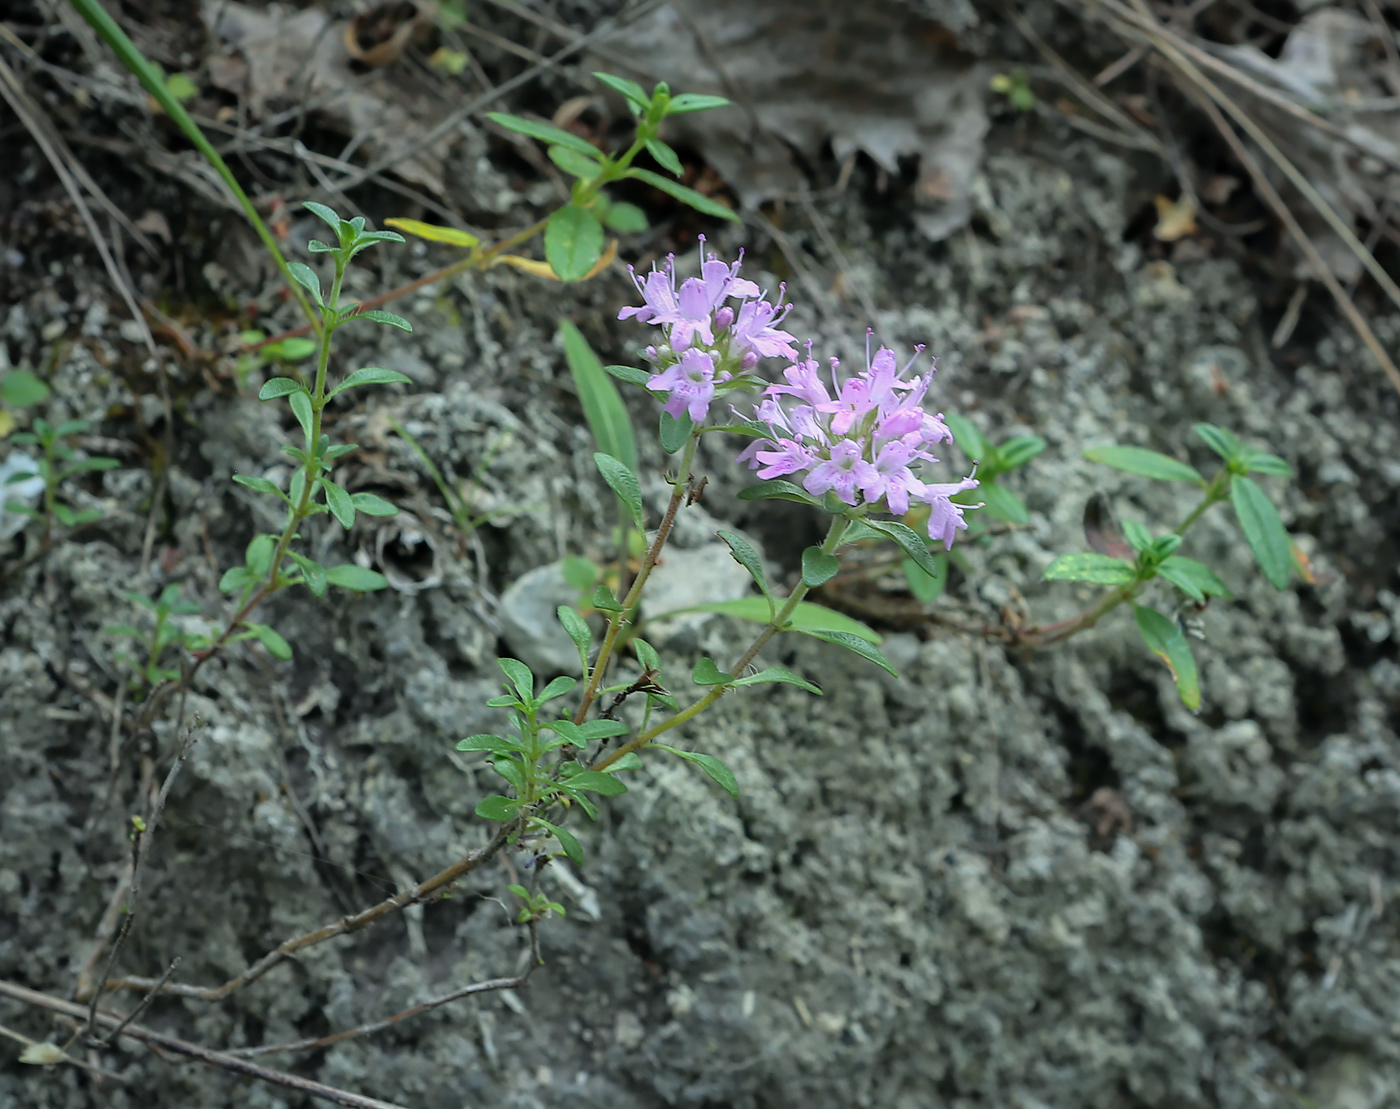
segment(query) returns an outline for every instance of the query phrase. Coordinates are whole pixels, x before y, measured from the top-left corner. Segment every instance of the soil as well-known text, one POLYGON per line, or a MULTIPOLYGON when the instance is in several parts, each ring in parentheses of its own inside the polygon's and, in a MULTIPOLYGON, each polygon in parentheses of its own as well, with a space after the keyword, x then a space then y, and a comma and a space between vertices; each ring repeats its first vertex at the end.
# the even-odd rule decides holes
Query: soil
MULTIPOLYGON (((783 685, 727 697, 686 742, 724 757, 742 787, 737 801, 678 759, 648 756, 630 791, 577 827, 589 864, 546 867, 540 885, 568 910, 540 930, 545 963, 522 992, 469 998, 329 1049, 261 1057, 261 1063, 416 1109, 469 1106, 1127 1109, 1374 1109, 1400 1103, 1400 950, 1391 903, 1400 877, 1400 630, 1399 399, 1317 287, 1287 343, 1270 344, 1296 283, 1276 231, 1154 239, 1153 198, 1173 190, 1171 167, 1077 131, 1056 111, 1022 113, 995 102, 968 225, 938 243, 919 233, 913 187, 863 157, 812 165, 813 205, 773 203, 747 228, 696 220, 650 196, 654 230, 621 250, 643 266, 670 249, 693 267, 697 231, 764 285, 791 280, 789 329, 858 364, 869 325, 881 341, 938 354, 938 407, 968 416, 994 439, 1036 433, 1049 448, 1008 481, 1030 507, 1030 524, 964 544, 946 595, 926 611, 892 583, 880 632, 900 680, 814 639, 782 639, 766 658, 820 682, 822 699, 783 685), (1311 571, 1280 592, 1263 580, 1226 507, 1205 516, 1184 551, 1213 565, 1234 594, 1193 615, 1205 703, 1192 713, 1122 612, 1052 652, 1018 652, 939 624, 1070 617, 1094 591, 1040 578, 1054 555, 1087 549, 1081 518, 1091 495, 1162 531, 1191 510, 1191 491, 1090 464, 1082 451, 1105 443, 1137 444, 1211 466, 1191 426, 1208 420, 1289 461, 1296 479, 1262 478, 1311 571)), ((203 669, 187 699, 136 736, 112 724, 127 645, 103 629, 143 619, 127 596, 178 583, 192 629, 227 612, 218 577, 275 518, 232 474, 281 475, 295 425, 235 370, 239 328, 277 332, 298 322, 239 217, 151 163, 93 142, 74 150, 127 215, 162 214, 171 239, 153 260, 131 246, 124 255, 162 343, 148 355, 47 161, 13 117, 0 116, 11 160, 0 186, 0 365, 38 371, 53 390, 44 417, 91 421, 78 446, 121 462, 70 487, 102 519, 42 552, 33 526, 0 550, 0 979, 68 997, 127 864, 132 815, 145 813, 192 721, 197 739, 169 794, 116 973, 156 977, 178 956, 177 982, 219 984, 281 942, 401 891, 486 841, 475 803, 499 786, 455 741, 496 727, 502 593, 523 574, 572 554, 611 558, 612 507, 556 333, 571 318, 607 362, 633 363, 643 329, 614 319, 635 294, 620 266, 583 285, 553 285, 504 266, 427 289, 392 305, 416 332, 346 329, 336 366, 385 365, 413 378, 334 409, 332 437, 361 444, 344 465, 347 485, 395 499, 400 517, 307 529, 316 557, 392 569, 400 587, 373 594, 280 595, 262 616, 296 648, 291 663, 244 643, 203 669), (393 418, 443 473, 475 481, 488 521, 464 538, 393 418)), ((222 1051, 313 1037, 377 1020, 468 982, 518 972, 529 956, 508 892, 530 856, 509 851, 441 899, 310 950, 221 1002, 158 998, 142 1023, 222 1051)), ((135 1048, 92 1056, 121 1079, 17 1062, 17 1043, 0 1058, 0 1106, 54 1109, 313 1105, 303 1094, 135 1048)), ((804 509, 736 501, 746 477, 727 445, 703 454, 709 489, 680 527, 678 545, 699 549, 721 525, 746 530, 787 585, 821 523, 804 509)), ((453 204, 483 227, 525 227, 554 201, 518 148, 474 128, 455 150, 453 204)), ((65 131, 114 136, 132 119, 183 149, 141 105, 75 101, 63 84, 27 75, 65 131)), ((655 637, 672 677, 743 650, 744 627, 718 618, 655 637)), ((365 255, 350 294, 369 297, 451 262, 450 250, 416 244, 365 255)), ((629 394, 652 511, 665 497, 652 400, 629 394)), ((509 103, 547 116, 589 79, 573 59, 509 103)), ((262 157, 258 189, 300 197, 316 186, 298 162, 262 157)), ((68 1036, 41 1011, 0 998, 0 1025, 35 1040, 68 1036)), ((1400 320, 1365 283, 1356 295, 1385 346, 1396 349, 1400 320)), ((369 185, 352 194, 370 220, 423 212, 369 185)), ((987 58, 1035 56, 994 20, 977 39, 987 58)), ((294 258, 315 226, 291 205, 285 218, 294 258)), ((559 16, 586 30, 598 16, 566 3, 559 16)), ((82 71, 77 49, 58 41, 52 56, 82 71)))

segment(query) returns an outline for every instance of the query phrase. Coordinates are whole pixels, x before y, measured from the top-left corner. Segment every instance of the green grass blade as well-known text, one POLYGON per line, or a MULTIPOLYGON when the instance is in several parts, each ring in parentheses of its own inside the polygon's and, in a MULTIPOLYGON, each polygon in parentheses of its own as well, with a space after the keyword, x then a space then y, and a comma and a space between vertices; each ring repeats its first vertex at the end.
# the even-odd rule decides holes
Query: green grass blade
POLYGON ((283 275, 284 279, 317 333, 322 329, 320 317, 292 277, 288 264, 269 229, 223 159, 166 84, 159 73, 97 0, 71 0, 73 6, 112 50, 123 65, 135 76, 166 113, 180 128, 227 185, 283 275))
POLYGON ((635 436, 620 394, 587 341, 572 322, 565 320, 560 325, 567 361, 576 385, 586 421, 601 451, 621 461, 635 474, 639 469, 635 436))

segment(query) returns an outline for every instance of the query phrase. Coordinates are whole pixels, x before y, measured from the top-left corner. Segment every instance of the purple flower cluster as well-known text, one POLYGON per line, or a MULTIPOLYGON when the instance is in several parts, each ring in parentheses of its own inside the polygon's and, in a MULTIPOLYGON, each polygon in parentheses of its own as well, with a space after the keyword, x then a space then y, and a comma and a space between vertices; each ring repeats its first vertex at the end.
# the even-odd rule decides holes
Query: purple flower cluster
POLYGON ((965 528, 964 509, 950 498, 979 484, 973 476, 951 483, 925 483, 914 472, 919 463, 937 461, 929 448, 953 439, 940 414, 927 413, 922 404, 933 375, 905 377, 912 363, 900 370, 892 351, 881 346, 863 372, 838 382, 834 358, 830 390, 813 358, 800 359, 793 336, 777 327, 792 307, 769 304, 756 284, 738 276, 740 261, 730 265, 710 256, 702 265, 702 276, 686 279, 676 288, 673 257, 644 279, 632 275, 645 304, 622 309, 618 317, 661 326, 665 340, 645 352, 657 369, 646 388, 666 396, 665 410, 675 418, 687 413, 695 423, 703 422, 716 395, 726 383, 754 384, 756 379, 740 380, 763 357, 784 357, 791 363, 784 371, 785 383, 768 385, 751 417, 771 431, 738 456, 764 479, 791 478, 815 498, 831 493, 847 506, 904 515, 915 502, 929 507, 928 535, 951 549, 956 531, 965 528), (798 402, 784 406, 779 397, 798 402), (738 299, 737 308, 724 302, 738 299))
POLYGON ((938 461, 928 448, 953 439, 940 414, 929 413, 921 406, 933 373, 904 379, 909 366, 899 371, 893 352, 881 346, 862 373, 836 383, 837 359, 831 359, 833 395, 819 374, 820 366, 813 358, 795 362, 783 372, 787 383, 768 386, 754 417, 775 430, 773 441, 758 440, 739 456, 764 479, 801 477, 802 488, 818 498, 830 492, 848 506, 883 507, 895 515, 905 515, 914 501, 929 506, 928 535, 951 549, 956 531, 966 528, 962 507, 950 498, 979 484, 973 476, 951 483, 924 483, 912 470, 918 463, 938 461), (785 408, 778 398, 786 396, 802 402, 785 408))
POLYGON ((666 394, 665 411, 677 419, 686 413, 698 424, 705 419, 718 387, 755 366, 760 358, 780 356, 797 359, 796 338, 777 327, 792 306, 777 306, 763 299, 756 283, 737 276, 743 258, 731 265, 710 256, 701 266, 701 276, 686 279, 676 288, 673 256, 643 279, 631 274, 645 304, 621 309, 618 319, 632 318, 662 328, 664 342, 647 348, 646 356, 658 369, 646 386, 652 392, 666 394), (724 302, 731 299, 739 301, 737 308, 724 302))

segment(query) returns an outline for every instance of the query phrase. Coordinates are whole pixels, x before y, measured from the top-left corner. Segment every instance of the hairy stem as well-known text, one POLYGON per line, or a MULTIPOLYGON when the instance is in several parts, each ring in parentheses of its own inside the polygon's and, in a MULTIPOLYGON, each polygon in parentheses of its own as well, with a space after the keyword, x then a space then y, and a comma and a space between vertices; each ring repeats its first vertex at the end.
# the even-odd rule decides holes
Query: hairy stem
POLYGON ((574 723, 582 724, 597 695, 599 687, 619 636, 640 600, 641 594, 673 527, 675 519, 689 488, 689 481, 700 433, 698 427, 688 439, 683 452, 679 473, 673 484, 673 493, 655 537, 646 554, 630 589, 621 603, 621 611, 611 613, 603 644, 589 674, 580 705, 574 716, 574 723))
MULTIPOLYGON (((643 747, 665 732, 694 718, 714 704, 742 674, 767 643, 784 630, 793 613, 810 589, 805 583, 799 582, 783 605, 730 670, 731 681, 711 687, 706 694, 692 705, 657 725, 640 733, 592 766, 592 770, 604 770, 626 755, 643 747)), ((834 518, 820 550, 827 554, 833 554, 851 521, 845 515, 834 518)))

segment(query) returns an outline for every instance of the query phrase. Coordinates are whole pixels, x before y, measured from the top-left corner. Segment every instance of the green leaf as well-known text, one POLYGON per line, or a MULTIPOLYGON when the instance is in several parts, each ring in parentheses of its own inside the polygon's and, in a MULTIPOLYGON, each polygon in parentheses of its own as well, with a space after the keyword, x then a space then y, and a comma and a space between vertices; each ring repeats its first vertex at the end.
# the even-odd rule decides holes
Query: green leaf
POLYGON ((911 592, 920 603, 929 604, 936 600, 945 591, 948 571, 947 554, 936 554, 931 557, 936 571, 932 576, 911 559, 901 559, 901 567, 911 592))
POLYGON ((720 760, 716 757, 695 752, 688 752, 659 743, 654 745, 698 766, 714 781, 733 797, 738 798, 740 794, 737 780, 731 770, 720 760))
POLYGON ((897 678, 899 674, 880 651, 864 638, 847 632, 823 630, 794 626, 792 630, 841 646, 880 667, 897 678))
POLYGON ((1267 475, 1288 478, 1292 476, 1292 470, 1288 463, 1282 458, 1275 455, 1250 450, 1245 452, 1242 460, 1248 472, 1259 473, 1267 475))
POLYGON ((638 168, 628 170, 626 176, 640 180, 651 185, 703 214, 736 222, 741 222, 739 217, 729 208, 696 191, 653 172, 638 168))
POLYGON ((534 675, 530 668, 522 661, 512 658, 497 658, 497 664, 507 678, 519 697, 526 703, 534 701, 534 675))
POLYGON ((666 454, 674 454, 684 446, 693 430, 693 423, 687 412, 677 419, 664 411, 660 414, 659 437, 661 447, 666 454))
POLYGON ((1124 585, 1136 580, 1136 570, 1129 562, 1094 552, 1067 554, 1057 558, 1045 569, 1043 580, 1079 581, 1103 585, 1124 585))
POLYGON ((166 85, 173 97, 182 103, 196 98, 199 94, 199 88, 192 78, 188 74, 177 72, 169 75, 166 79, 166 85))
POLYGON ((1158 574, 1197 602, 1203 602, 1210 595, 1225 597, 1229 596, 1228 588, 1208 566, 1198 561, 1180 556, 1167 557, 1158 567, 1158 574))
POLYGON ((634 474, 638 468, 638 457, 634 433, 622 399, 587 340, 572 322, 563 319, 560 328, 566 359, 577 390, 586 421, 600 450, 622 462, 634 474))
POLYGON ((577 680, 569 676, 560 676, 551 680, 541 692, 535 703, 542 705, 553 699, 564 695, 571 691, 577 684, 577 680))
POLYGON ((575 609, 569 606, 558 606, 557 617, 579 652, 581 662, 585 670, 592 643, 592 633, 582 615, 575 609))
POLYGON ((1183 537, 1174 533, 1169 533, 1152 540, 1145 552, 1154 563, 1159 563, 1172 555, 1181 545, 1183 537))
POLYGON ((591 602, 592 607, 600 611, 609 612, 620 612, 624 609, 610 588, 605 584, 599 583, 594 592, 591 602))
MULTIPOLYGON (((821 630, 838 631, 858 636, 874 643, 881 641, 878 633, 859 621, 818 604, 803 601, 799 603, 791 617, 790 631, 821 630)), ((693 612, 711 612, 761 624, 769 624, 773 617, 767 600, 762 597, 750 597, 731 601, 715 602, 689 607, 651 616, 651 620, 693 612)))
POLYGON ((670 98, 666 112, 667 116, 713 109, 729 105, 730 101, 724 97, 699 94, 680 94, 670 98))
POLYGON ((523 748, 518 741, 491 734, 476 734, 459 741, 456 745, 456 750, 464 752, 489 752, 503 754, 519 753, 523 748))
POLYGON ((1294 564, 1291 542, 1274 505, 1260 487, 1248 477, 1236 476, 1231 482, 1231 499, 1237 518, 1259 566, 1275 589, 1282 590, 1288 586, 1294 564))
POLYGON ((290 393, 288 397, 289 406, 293 414, 304 433, 308 445, 310 444, 313 422, 312 403, 308 393, 303 390, 290 393))
POLYGON ((558 145, 550 145, 547 150, 548 157, 564 172, 582 180, 590 181, 598 175, 602 168, 599 158, 603 156, 601 151, 595 150, 592 155, 586 155, 572 148, 558 145))
POLYGON ((1149 606, 1134 605, 1134 614, 1141 637, 1150 650, 1164 662, 1173 676, 1179 696, 1186 707, 1194 711, 1200 708, 1201 696, 1197 668, 1186 636, 1174 621, 1149 606))
POLYGON ((332 208, 318 202, 304 201, 302 207, 327 224, 339 237, 343 220, 332 208))
POLYGON ((548 124, 541 123, 504 113, 493 112, 488 114, 488 118, 499 125, 517 133, 523 134, 549 144, 559 145, 588 156, 597 156, 597 148, 582 138, 569 132, 548 124))
POLYGON ((101 629, 104 634, 116 637, 125 637, 135 639, 146 642, 147 634, 131 625, 116 624, 106 626, 101 629))
POLYGON ((259 400, 265 401, 274 399, 298 392, 307 393, 306 388, 299 382, 289 378, 276 377, 265 382, 261 388, 258 395, 259 400))
POLYGON ((5 375, 0 381, 0 400, 10 407, 29 407, 43 402, 50 394, 49 387, 34 373, 24 370, 18 370, 5 375))
POLYGON ((654 375, 652 372, 632 367, 616 365, 603 366, 604 371, 612 376, 629 383, 645 387, 654 375))
POLYGON ((610 206, 604 218, 604 224, 611 230, 623 234, 644 232, 649 228, 649 222, 645 213, 640 207, 626 202, 617 202, 610 206))
POLYGON ((630 730, 627 725, 619 721, 604 719, 599 719, 586 722, 578 726, 577 731, 581 741, 588 742, 605 738, 610 738, 628 734, 630 730))
POLYGON ((1006 441, 996 448, 999 469, 1004 472, 1023 466, 1046 449, 1047 442, 1039 436, 1018 436, 1006 441))
POLYGON ((293 657, 292 648, 280 634, 270 627, 264 624, 255 624, 249 623, 244 625, 252 632, 254 637, 277 659, 287 661, 293 657))
POLYGON ((390 517, 398 514, 398 509, 394 504, 374 494, 365 492, 358 492, 350 495, 351 502, 355 510, 369 516, 376 517, 390 517))
POLYGON ((412 324, 404 318, 394 313, 378 309, 372 309, 355 313, 346 319, 365 319, 383 325, 390 326, 410 333, 414 330, 412 324))
POLYGON ((218 586, 220 593, 229 593, 252 586, 257 584, 257 579, 243 566, 237 566, 229 569, 222 575, 218 586))
POLYGON ((403 373, 378 367, 365 367, 353 372, 336 388, 328 396, 334 397, 350 389, 369 384, 384 384, 399 383, 412 384, 412 379, 403 373))
POLYGON ((601 569, 588 559, 572 556, 560 560, 559 565, 564 580, 570 587, 582 593, 592 589, 601 577, 601 569))
POLYGON ((324 567, 316 561, 289 549, 287 554, 294 564, 301 569, 304 582, 312 595, 318 598, 323 597, 327 593, 329 584, 324 567))
POLYGON ((1029 513, 1025 504, 1016 494, 1002 486, 994 480, 987 480, 982 482, 976 490, 968 491, 968 495, 981 500, 985 511, 994 518, 1011 525, 1023 526, 1029 522, 1029 513))
POLYGON ((1140 522, 1133 520, 1124 520, 1121 525, 1124 537, 1133 550, 1140 553, 1148 549, 1153 541, 1150 531, 1140 522))
POLYGON ((915 561, 928 575, 932 576, 938 572, 924 539, 907 526, 899 522, 870 519, 866 518, 863 522, 872 529, 894 540, 909 558, 915 561))
POLYGON ((277 543, 277 537, 269 534, 261 534, 255 536, 249 543, 245 551, 245 564, 250 574, 259 579, 266 575, 271 566, 277 543))
POLYGON ((347 530, 353 526, 356 508, 348 492, 334 482, 327 478, 321 478, 320 481, 325 493, 328 508, 339 523, 347 530))
POLYGON ((522 806, 522 802, 499 795, 493 795, 485 798, 476 806, 475 814, 484 819, 501 822, 507 822, 515 818, 522 806))
POLYGON ((639 530, 644 530, 644 515, 639 482, 633 470, 617 458, 602 452, 594 452, 594 461, 599 471, 621 501, 639 530))
POLYGON ((1153 480, 1182 482, 1199 486, 1205 486, 1205 479, 1192 467, 1157 451, 1129 446, 1104 446, 1085 450, 1084 457, 1088 460, 1153 480))
POLYGON ((957 414, 949 414, 944 416, 944 421, 953 435, 955 443, 971 460, 982 463, 985 467, 990 466, 994 471, 998 452, 993 445, 968 418, 957 414))
POLYGON ((741 536, 726 530, 720 530, 717 534, 730 548, 733 557, 749 574, 765 597, 772 597, 761 558, 756 550, 741 536))
POLYGON ((658 139, 648 139, 645 143, 646 148, 660 165, 674 176, 679 177, 683 174, 683 167, 676 152, 668 145, 658 139))
POLYGON ((569 777, 562 783, 571 789, 586 790, 605 796, 616 796, 627 792, 627 786, 610 773, 584 770, 569 777))
POLYGON ((569 832, 563 828, 541 818, 535 817, 535 822, 551 832, 559 842, 565 854, 579 867, 584 866, 584 853, 579 841, 569 832))
POLYGON ((1192 428, 1200 438, 1228 463, 1237 459, 1242 451, 1241 445, 1236 437, 1229 431, 1216 425, 1205 423, 1198 423, 1192 428))
POLYGON ((650 105, 650 98, 639 85, 632 81, 603 72, 594 72, 593 76, 601 83, 621 94, 637 112, 643 111, 650 105))
POLYGON ((272 495, 279 498, 285 502, 290 503, 286 495, 270 480, 259 477, 249 477, 244 475, 234 474, 232 480, 236 483, 249 488, 257 492, 272 495))
POLYGON ((634 637, 631 642, 638 660, 644 668, 655 672, 659 675, 662 669, 659 655, 653 646, 640 637, 634 637))
POLYGON ((810 505, 820 505, 819 501, 796 484, 782 479, 773 479, 759 482, 741 489, 737 495, 739 500, 782 499, 810 505))
POLYGON ((810 588, 818 587, 831 579, 839 571, 840 565, 839 559, 814 545, 803 549, 801 566, 803 583, 810 588))
POLYGON ((789 670, 778 667, 770 667, 753 674, 740 678, 733 682, 735 687, 769 683, 782 683, 796 686, 817 695, 822 695, 823 691, 817 686, 789 670))
POLYGON ((302 361, 316 352, 319 344, 314 340, 298 336, 288 338, 261 348, 259 352, 265 358, 278 361, 291 362, 302 361))
POLYGON ((374 571, 360 567, 354 564, 342 564, 324 569, 327 583, 356 592, 370 592, 386 588, 388 583, 384 576, 374 571))
POLYGON ((485 702, 486 707, 491 708, 498 708, 509 707, 513 708, 522 707, 521 703, 515 695, 511 694, 504 694, 490 699, 485 702))
POLYGON ((304 263, 296 262, 289 262, 287 268, 292 278, 310 292, 316 304, 324 308, 319 279, 313 270, 304 263))
POLYGON ((726 685, 734 681, 733 675, 720 670, 715 662, 710 657, 701 657, 696 663, 692 672, 692 682, 697 685, 706 686, 726 685))
POLYGON ((546 224, 544 245, 546 258, 555 275, 563 282, 577 281, 587 276, 601 256, 604 248, 604 232, 599 220, 591 211, 572 205, 554 211, 546 224))

